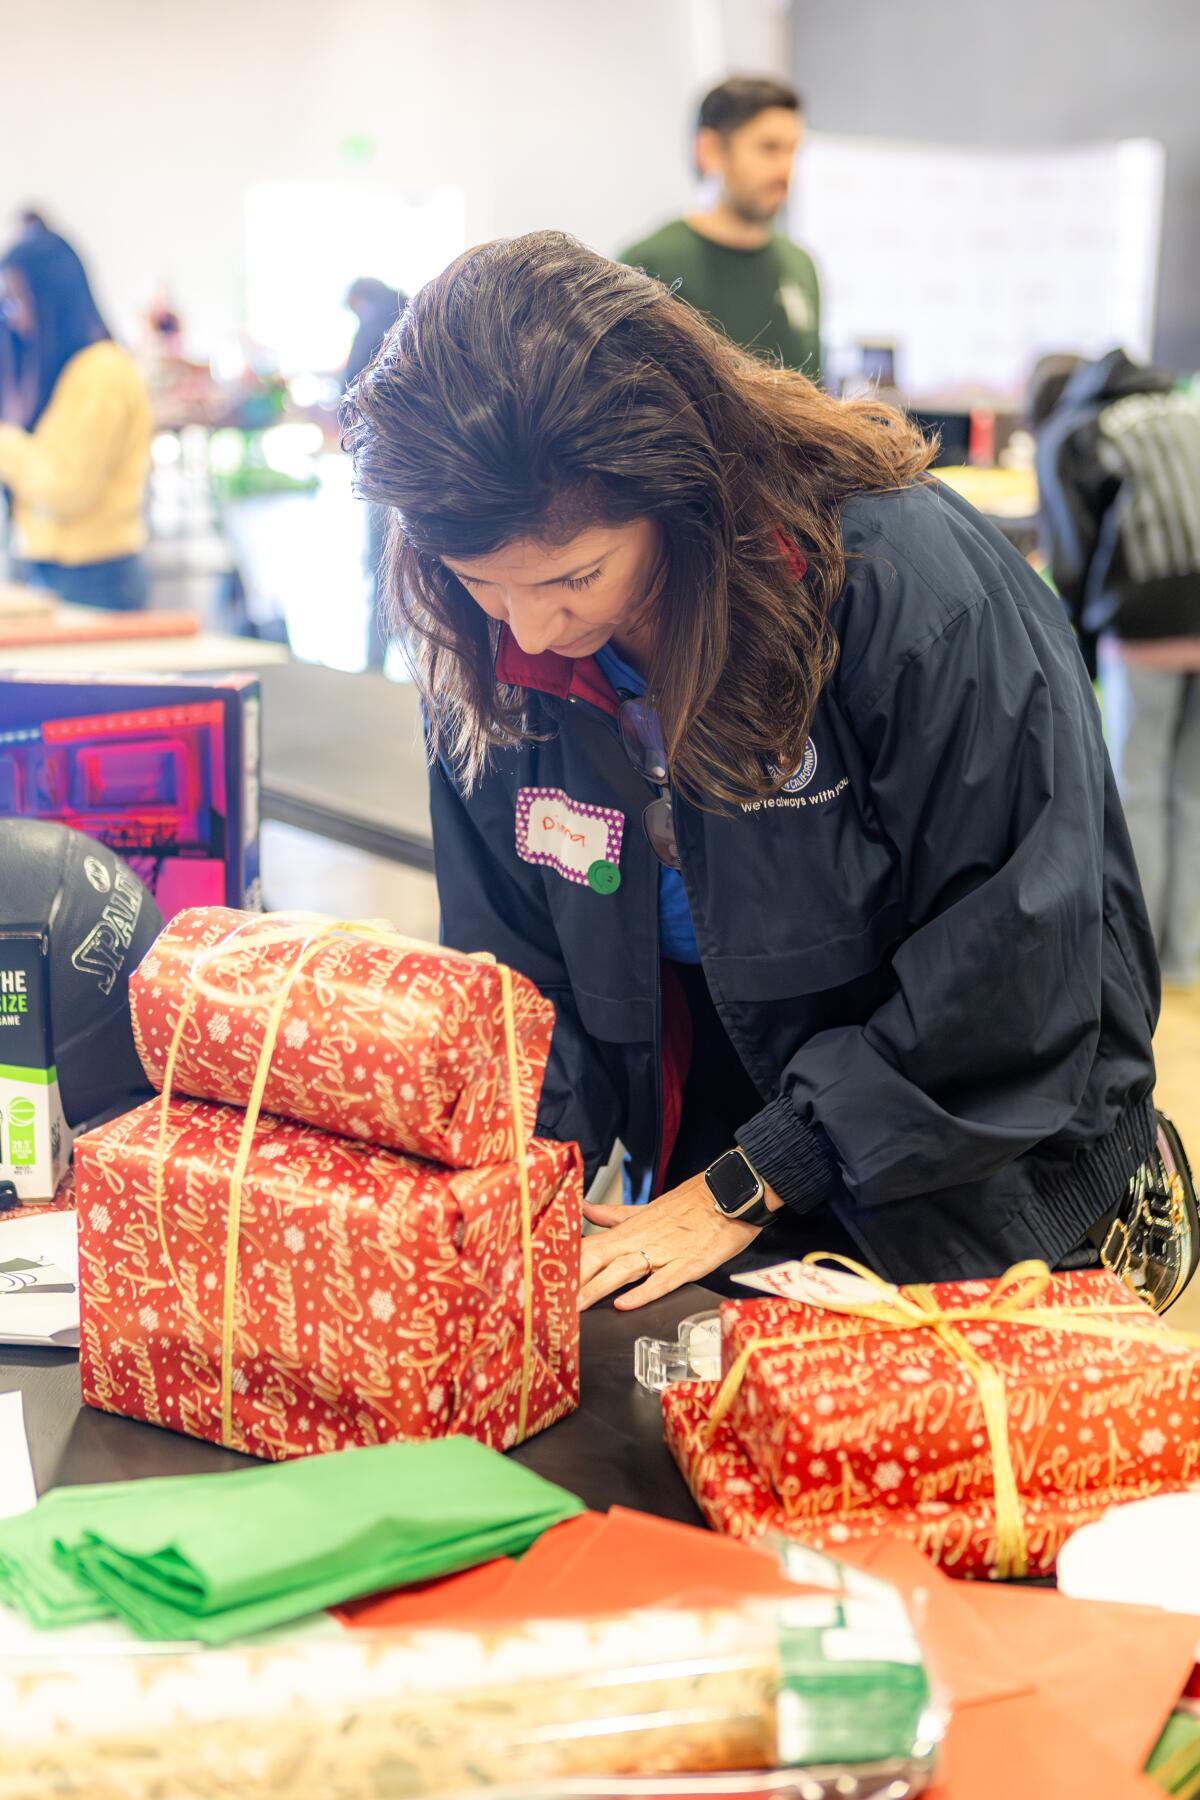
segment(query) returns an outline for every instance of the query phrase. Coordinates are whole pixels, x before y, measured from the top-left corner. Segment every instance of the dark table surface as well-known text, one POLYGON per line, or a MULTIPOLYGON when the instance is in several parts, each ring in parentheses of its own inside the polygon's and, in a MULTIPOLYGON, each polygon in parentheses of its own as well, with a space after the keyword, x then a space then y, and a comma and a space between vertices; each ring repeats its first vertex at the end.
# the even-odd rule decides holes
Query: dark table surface
MULTIPOLYGON (((582 1315, 582 1394, 580 1410, 513 1452, 518 1460, 601 1510, 617 1504, 696 1524, 701 1518, 663 1442, 659 1398, 637 1386, 633 1374, 634 1340, 640 1335, 673 1338, 680 1319, 718 1304, 715 1294, 693 1285, 641 1310, 622 1314, 606 1304, 582 1315)), ((0 1347, 0 1392, 21 1390, 36 1484, 40 1493, 54 1486, 221 1471, 257 1466, 253 1459, 155 1427, 95 1411, 80 1404, 78 1360, 74 1352, 0 1347)))

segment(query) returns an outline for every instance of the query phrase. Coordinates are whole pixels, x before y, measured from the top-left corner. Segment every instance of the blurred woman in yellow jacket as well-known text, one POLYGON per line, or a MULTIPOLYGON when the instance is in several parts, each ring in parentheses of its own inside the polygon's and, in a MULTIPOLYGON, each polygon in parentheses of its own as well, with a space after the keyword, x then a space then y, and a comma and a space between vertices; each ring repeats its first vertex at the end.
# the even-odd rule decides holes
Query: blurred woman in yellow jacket
POLYGON ((0 486, 8 490, 18 576, 73 602, 129 610, 146 604, 144 499, 150 459, 151 415, 147 390, 133 357, 112 339, 94 301, 83 265, 73 249, 57 234, 43 229, 25 233, 0 261, 0 486))

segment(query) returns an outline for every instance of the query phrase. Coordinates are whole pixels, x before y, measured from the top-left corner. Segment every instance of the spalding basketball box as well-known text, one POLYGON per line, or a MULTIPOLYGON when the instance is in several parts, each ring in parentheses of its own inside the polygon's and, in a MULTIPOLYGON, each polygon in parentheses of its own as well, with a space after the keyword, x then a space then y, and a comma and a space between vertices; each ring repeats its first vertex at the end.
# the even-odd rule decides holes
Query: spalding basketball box
POLYGON ((0 1205, 52 1200, 71 1157, 72 1128, 129 1103, 145 1087, 122 1004, 129 974, 161 927, 161 915, 139 880, 105 846, 45 821, 0 821, 0 1205))
POLYGON ((45 933, 7 929, 0 933, 0 1194, 27 1202, 52 1198, 69 1160, 71 1136, 65 1121, 49 1033, 48 948, 45 933))

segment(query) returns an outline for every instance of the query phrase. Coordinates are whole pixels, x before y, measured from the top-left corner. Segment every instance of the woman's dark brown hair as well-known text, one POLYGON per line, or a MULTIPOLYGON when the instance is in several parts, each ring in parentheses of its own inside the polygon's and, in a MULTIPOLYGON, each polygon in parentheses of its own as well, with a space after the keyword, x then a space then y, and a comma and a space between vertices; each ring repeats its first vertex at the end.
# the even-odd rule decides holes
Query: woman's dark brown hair
POLYGON ((738 349, 653 278, 599 256, 562 233, 544 232, 485 245, 466 254, 418 293, 347 401, 346 423, 360 493, 395 510, 386 584, 427 700, 436 741, 470 782, 479 777, 492 747, 518 744, 526 734, 521 692, 499 686, 494 675, 496 629, 441 558, 476 558, 522 538, 557 547, 585 528, 651 518, 660 528, 664 554, 660 585, 651 604, 653 649, 646 685, 662 722, 673 783, 703 807, 770 793, 801 762, 817 696, 837 660, 829 614, 846 578, 839 509, 851 493, 900 487, 920 476, 934 452, 904 416, 870 400, 837 402, 803 377, 738 349), (783 547, 793 542, 808 563, 800 581, 783 547))

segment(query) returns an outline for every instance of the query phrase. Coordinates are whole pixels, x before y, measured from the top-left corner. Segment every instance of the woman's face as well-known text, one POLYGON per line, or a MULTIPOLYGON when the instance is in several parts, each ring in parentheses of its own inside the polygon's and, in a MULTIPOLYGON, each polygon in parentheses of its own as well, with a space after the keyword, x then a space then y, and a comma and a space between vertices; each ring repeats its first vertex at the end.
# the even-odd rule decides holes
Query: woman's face
POLYGON ((637 615, 655 586, 661 553, 661 533, 653 520, 639 519, 621 526, 591 526, 564 544, 550 546, 524 538, 478 558, 445 557, 444 566, 457 577, 488 616, 508 626, 522 651, 533 656, 549 650, 571 658, 591 656, 613 637, 631 637, 637 615))

